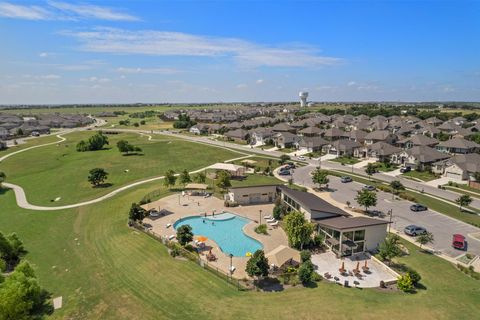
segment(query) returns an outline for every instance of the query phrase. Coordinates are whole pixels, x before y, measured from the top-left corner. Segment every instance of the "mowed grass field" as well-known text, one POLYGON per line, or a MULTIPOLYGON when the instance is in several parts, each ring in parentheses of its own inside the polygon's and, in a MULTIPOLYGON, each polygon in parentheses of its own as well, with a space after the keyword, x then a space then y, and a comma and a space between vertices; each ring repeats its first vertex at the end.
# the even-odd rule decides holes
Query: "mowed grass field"
POLYGON ((13 192, 7 191, 0 195, 0 230, 4 232, 17 232, 24 241, 29 252, 26 258, 33 263, 42 285, 50 291, 53 297, 63 296, 63 307, 52 315, 53 319, 318 319, 402 319, 412 314, 421 319, 473 319, 478 317, 478 304, 480 300, 480 284, 457 270, 453 265, 434 256, 419 252, 417 248, 409 244, 410 255, 397 260, 417 270, 423 277, 422 284, 427 288, 415 294, 406 294, 399 292, 384 292, 374 289, 344 288, 322 280, 315 289, 298 287, 275 293, 251 292, 240 292, 222 280, 191 262, 172 259, 162 245, 145 235, 128 228, 126 224, 128 209, 131 203, 137 201, 147 193, 159 187, 157 183, 149 183, 98 204, 70 210, 50 212, 37 212, 20 209, 15 205, 13 192))
POLYGON ((70 133, 64 136, 67 140, 61 143, 29 150, 0 162, 0 171, 4 171, 7 175, 7 181, 22 186, 30 203, 40 205, 56 205, 71 204, 99 197, 129 183, 150 177, 161 176, 169 169, 179 172, 185 169, 190 171, 202 168, 211 164, 238 157, 243 155, 236 152, 178 139, 164 138, 160 136, 156 137, 154 141, 148 141, 147 137, 134 133, 123 133, 116 135, 107 135, 111 143, 106 150, 87 152, 76 152, 76 145, 81 139, 86 139, 96 133, 92 131, 70 133), (87 180, 89 170, 97 167, 104 168, 109 174, 107 182, 113 184, 109 187, 101 188, 93 188, 87 180), (134 155, 124 156, 117 150, 116 143, 122 138, 143 149, 143 155, 134 155), (60 201, 50 202, 59 197, 60 201))

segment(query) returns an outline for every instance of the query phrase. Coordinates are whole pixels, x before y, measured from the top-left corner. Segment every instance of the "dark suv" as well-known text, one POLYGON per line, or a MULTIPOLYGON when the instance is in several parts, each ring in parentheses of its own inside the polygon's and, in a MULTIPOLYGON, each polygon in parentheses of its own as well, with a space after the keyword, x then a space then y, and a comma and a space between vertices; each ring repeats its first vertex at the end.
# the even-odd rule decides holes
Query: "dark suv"
POLYGON ((416 212, 421 211, 425 211, 429 209, 425 206, 420 204, 414 204, 410 206, 410 210, 416 212))

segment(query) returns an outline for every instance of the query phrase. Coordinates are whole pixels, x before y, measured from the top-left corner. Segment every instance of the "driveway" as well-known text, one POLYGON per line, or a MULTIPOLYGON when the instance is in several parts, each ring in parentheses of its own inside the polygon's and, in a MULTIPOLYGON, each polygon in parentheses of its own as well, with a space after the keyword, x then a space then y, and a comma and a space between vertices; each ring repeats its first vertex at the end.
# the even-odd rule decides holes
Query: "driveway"
MULTIPOLYGON (((393 213, 392 222, 392 229, 403 233, 403 229, 408 225, 413 224, 425 227, 430 232, 434 235, 435 241, 432 246, 436 251, 440 251, 445 254, 451 257, 455 257, 465 253, 451 248, 451 241, 453 233, 459 233, 467 236, 468 246, 468 251, 480 256, 480 241, 469 235, 480 232, 480 229, 468 224, 431 210, 420 212, 412 212, 409 208, 412 203, 404 200, 392 200, 392 195, 384 192, 377 192, 377 206, 370 209, 376 209, 386 213, 391 209, 393 213)), ((329 176, 329 188, 332 189, 331 196, 334 200, 344 204, 348 201, 354 206, 359 207, 354 199, 363 185, 356 182, 342 184, 339 177, 329 176)), ((311 180, 310 172, 312 167, 307 166, 295 169, 293 176, 294 182, 310 187, 314 186, 311 180)), ((383 219, 388 220, 390 216, 387 216, 383 219)))

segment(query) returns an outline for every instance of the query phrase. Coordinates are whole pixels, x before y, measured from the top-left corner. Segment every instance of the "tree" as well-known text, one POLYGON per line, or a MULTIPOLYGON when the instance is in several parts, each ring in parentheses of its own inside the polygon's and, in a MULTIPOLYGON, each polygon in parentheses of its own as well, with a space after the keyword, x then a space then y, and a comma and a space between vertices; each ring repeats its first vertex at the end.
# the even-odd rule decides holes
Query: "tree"
POLYGON ((321 187, 322 185, 330 183, 329 182, 328 175, 328 171, 317 168, 313 173, 312 177, 312 181, 314 184, 318 184, 321 189, 321 187))
POLYGON ((117 142, 117 147, 120 152, 127 154, 130 152, 141 152, 142 150, 141 148, 137 147, 134 146, 127 141, 125 140, 121 140, 117 142))
POLYGON ((301 264, 298 270, 298 276, 300 281, 305 285, 311 282, 313 277, 314 267, 313 263, 309 260, 307 260, 301 264))
POLYGON ((79 152, 84 152, 89 150, 89 147, 87 143, 83 140, 81 140, 76 146, 76 150, 79 152))
POLYGON ((2 184, 5 180, 6 179, 6 175, 5 173, 0 171, 0 189, 2 188, 2 184))
POLYGON ((284 164, 291 159, 289 155, 284 154, 280 156, 280 158, 279 163, 283 165, 284 164))
POLYGON ((272 213, 274 218, 278 220, 280 220, 287 212, 287 206, 285 205, 280 197, 277 197, 275 201, 275 205, 272 213))
POLYGON ((463 195, 461 196, 454 201, 459 205, 461 211, 462 211, 462 207, 465 207, 469 205, 473 200, 470 195, 463 195))
POLYGON ((414 289, 413 283, 411 278, 409 274, 408 273, 404 275, 399 277, 397 281, 397 287, 401 290, 405 292, 412 292, 414 289))
POLYGON ((175 172, 172 170, 168 170, 165 174, 164 181, 163 181, 165 186, 168 188, 170 188, 174 186, 176 182, 177 177, 175 176, 175 172))
POLYGON ((430 232, 424 232, 423 234, 419 235, 416 239, 416 240, 420 245, 420 249, 422 249, 422 246, 434 242, 434 237, 432 233, 430 232))
POLYGON ((301 261, 302 263, 308 261, 310 261, 311 257, 311 252, 308 250, 302 250, 300 253, 301 261))
POLYGON ((421 278, 420 274, 416 271, 412 269, 409 268, 406 273, 407 274, 410 276, 413 286, 417 286, 421 279, 421 278))
POLYGON ((231 187, 230 176, 230 174, 226 171, 222 171, 224 170, 217 172, 217 181, 216 185, 223 190, 227 189, 227 188, 231 187))
POLYGON ((22 242, 15 233, 5 236, 0 231, 0 259, 5 263, 1 264, 5 266, 1 267, 9 270, 13 269, 13 268, 27 252, 25 250, 22 242))
POLYGON ((108 173, 102 168, 94 168, 89 171, 88 181, 95 187, 100 185, 104 183, 104 182, 108 177, 108 173))
POLYGON ((375 206, 377 203, 377 197, 376 193, 371 191, 366 190, 362 190, 357 192, 357 195, 355 199, 359 205, 363 206, 365 207, 365 211, 367 211, 369 207, 375 206))
POLYGON ((140 205, 136 203, 132 203, 129 213, 129 219, 133 220, 134 221, 142 221, 147 215, 147 211, 140 206, 140 205))
POLYGON ((185 185, 191 182, 192 182, 192 180, 188 171, 185 169, 180 175, 179 179, 181 184, 185 187, 185 185))
POLYGON ((404 190, 405 188, 401 182, 397 180, 395 180, 390 182, 390 186, 392 190, 392 199, 394 194, 395 196, 400 190, 404 190))
POLYGON ((380 244, 379 249, 379 255, 383 261, 384 260, 388 261, 390 265, 390 263, 393 258, 399 256, 402 252, 399 245, 400 241, 400 237, 397 235, 393 234, 389 234, 386 238, 383 243, 380 244))
POLYGON ((177 234, 176 236, 179 243, 183 246, 192 241, 193 239, 193 235, 192 228, 190 225, 186 224, 181 226, 177 229, 177 234))
POLYGON ((245 270, 250 277, 259 277, 263 276, 263 277, 268 275, 269 267, 269 263, 267 258, 266 258, 263 250, 257 250, 250 258, 247 262, 246 268, 245 270))
POLYGON ((198 183, 205 183, 206 181, 206 174, 204 172, 201 172, 197 173, 194 177, 194 181, 198 183))
POLYGON ((88 150, 92 151, 101 150, 105 147, 104 146, 109 144, 109 143, 108 139, 101 131, 96 134, 92 136, 88 139, 88 150))
POLYGON ((299 249, 303 249, 304 244, 310 242, 314 227, 310 222, 306 221, 303 213, 297 211, 289 213, 284 219, 285 226, 290 246, 299 249))
POLYGON ((366 174, 371 177, 375 172, 376 174, 377 169, 375 165, 372 163, 368 163, 368 164, 365 170, 366 174))

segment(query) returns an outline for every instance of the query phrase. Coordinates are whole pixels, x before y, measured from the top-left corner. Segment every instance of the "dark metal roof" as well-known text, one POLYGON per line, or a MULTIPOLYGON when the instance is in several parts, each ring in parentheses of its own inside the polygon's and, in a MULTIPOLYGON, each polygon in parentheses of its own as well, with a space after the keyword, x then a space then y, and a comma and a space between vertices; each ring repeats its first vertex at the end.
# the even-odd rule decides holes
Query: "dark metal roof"
MULTIPOLYGON (((317 212, 343 216, 350 216, 350 214, 318 197, 312 193, 295 190, 284 186, 277 187, 285 194, 292 199, 298 203, 306 210, 313 213, 317 212)), ((313 214, 311 219, 315 219, 314 214, 313 214)))
POLYGON ((390 222, 382 220, 373 218, 361 217, 352 217, 348 218, 344 217, 336 217, 319 221, 318 223, 322 226, 336 230, 351 229, 363 227, 379 225, 387 224, 390 222))

